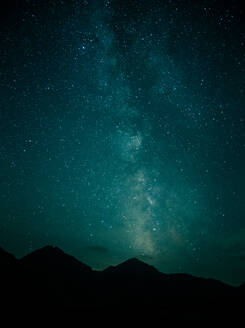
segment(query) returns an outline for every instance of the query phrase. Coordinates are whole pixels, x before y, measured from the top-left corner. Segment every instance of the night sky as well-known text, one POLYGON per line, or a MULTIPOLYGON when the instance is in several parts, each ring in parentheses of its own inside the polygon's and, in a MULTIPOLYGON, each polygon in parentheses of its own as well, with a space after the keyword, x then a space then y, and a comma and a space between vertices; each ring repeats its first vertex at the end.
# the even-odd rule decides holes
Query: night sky
POLYGON ((19 257, 48 244, 56 245, 97 270, 136 256, 166 273, 184 272, 199 276, 216 278, 234 284, 239 284, 245 280, 245 37, 244 11, 239 2, 170 0, 166 1, 84 0, 9 1, 8 7, 1 11, 0 39, 0 246, 19 257))

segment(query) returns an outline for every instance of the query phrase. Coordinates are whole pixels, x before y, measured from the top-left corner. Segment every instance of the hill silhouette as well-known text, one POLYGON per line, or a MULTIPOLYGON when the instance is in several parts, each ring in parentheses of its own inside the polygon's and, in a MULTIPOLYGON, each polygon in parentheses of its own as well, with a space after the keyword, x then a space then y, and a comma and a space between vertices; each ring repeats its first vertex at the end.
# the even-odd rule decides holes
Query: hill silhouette
POLYGON ((11 254, 0 248, 0 258, 1 274, 0 285, 3 303, 0 307, 8 310, 25 309, 59 310, 87 312, 102 310, 109 311, 144 311, 157 313, 169 318, 175 313, 184 318, 188 317, 200 319, 205 317, 230 315, 235 316, 242 312, 242 302, 245 292, 244 284, 239 287, 234 287, 213 279, 201 278, 186 274, 165 274, 160 272, 155 268, 135 258, 130 259, 116 266, 111 266, 103 271, 95 271, 72 256, 65 253, 57 247, 47 246, 29 254, 18 260, 11 254))
POLYGON ((92 269, 87 265, 79 261, 74 257, 63 252, 60 248, 51 246, 46 246, 31 253, 23 257, 20 261, 21 264, 26 266, 38 268, 38 269, 43 271, 54 272, 58 274, 80 274, 89 273, 92 269))
POLYGON ((151 277, 161 274, 157 269, 150 265, 141 261, 136 258, 131 258, 120 264, 116 266, 110 266, 104 270, 104 274, 105 273, 112 276, 112 275, 116 276, 117 275, 126 277, 131 276, 131 277, 136 276, 137 278, 141 278, 144 276, 151 277))
POLYGON ((1 267, 7 265, 11 265, 16 264, 17 260, 13 254, 12 256, 12 254, 5 251, 4 249, 0 248, 0 263, 1 267))

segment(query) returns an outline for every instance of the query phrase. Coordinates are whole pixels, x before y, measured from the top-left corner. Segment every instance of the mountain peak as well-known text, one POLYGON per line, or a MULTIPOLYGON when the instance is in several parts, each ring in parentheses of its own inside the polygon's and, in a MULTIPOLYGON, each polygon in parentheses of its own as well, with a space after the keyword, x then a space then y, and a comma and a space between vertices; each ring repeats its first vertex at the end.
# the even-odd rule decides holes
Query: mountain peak
POLYGON ((142 264, 146 264, 146 263, 142 261, 137 258, 130 258, 128 259, 121 264, 125 263, 124 264, 126 263, 131 264, 136 264, 136 265, 144 263, 142 264))
POLYGON ((105 272, 110 273, 120 274, 127 275, 139 275, 141 276, 159 274, 159 271, 154 267, 136 258, 131 258, 115 266, 111 266, 106 269, 105 268, 105 272))
POLYGON ((62 250, 56 246, 53 246, 49 245, 39 249, 38 249, 27 255, 22 258, 21 261, 23 264, 39 266, 52 268, 56 270, 57 270, 62 267, 64 268, 68 268, 82 270, 91 271, 91 268, 87 265, 79 261, 74 257, 68 254, 67 254, 62 250))
POLYGON ((150 265, 142 261, 137 258, 131 258, 125 261, 118 265, 122 268, 122 267, 132 269, 134 269, 146 271, 158 271, 157 269, 150 265))
POLYGON ((51 245, 46 245, 48 246, 45 246, 33 252, 33 253, 36 252, 46 254, 44 253, 61 254, 65 254, 59 247, 51 245))

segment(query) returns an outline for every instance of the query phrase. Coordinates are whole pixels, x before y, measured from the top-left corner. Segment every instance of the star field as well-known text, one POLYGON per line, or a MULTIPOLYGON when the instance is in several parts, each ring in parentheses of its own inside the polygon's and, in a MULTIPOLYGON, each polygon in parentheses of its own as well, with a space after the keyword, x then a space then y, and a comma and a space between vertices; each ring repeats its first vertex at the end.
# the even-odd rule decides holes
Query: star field
POLYGON ((1 213, 0 228, 1 246, 19 256, 48 244, 55 244, 98 270, 131 257, 138 257, 165 272, 185 272, 201 276, 216 278, 236 285, 245 280, 245 228, 244 213, 245 181, 244 177, 245 143, 245 48, 244 11, 239 1, 232 1, 227 5, 219 1, 124 1, 118 0, 98 1, 45 1, 25 0, 18 4, 14 2, 2 13, 0 57, 0 134, 1 189, 0 198, 1 213))

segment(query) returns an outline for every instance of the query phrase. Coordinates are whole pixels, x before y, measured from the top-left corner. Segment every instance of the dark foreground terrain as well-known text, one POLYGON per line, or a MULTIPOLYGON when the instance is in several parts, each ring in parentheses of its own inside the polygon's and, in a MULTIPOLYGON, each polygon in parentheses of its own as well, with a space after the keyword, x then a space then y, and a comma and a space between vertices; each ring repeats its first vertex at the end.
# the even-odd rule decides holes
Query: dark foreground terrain
POLYGON ((163 274, 153 267, 136 259, 130 259, 114 267, 110 267, 102 271, 95 271, 85 264, 66 254, 57 247, 47 246, 32 253, 19 260, 12 255, 0 249, 0 268, 1 308, 2 312, 11 311, 17 311, 23 314, 37 311, 46 312, 55 312, 94 313, 123 314, 124 318, 128 314, 140 315, 141 319, 146 315, 171 320, 195 320, 202 321, 215 318, 220 321, 243 319, 243 310, 245 290, 244 284, 239 287, 234 287, 216 280, 200 278, 185 274, 163 274))

